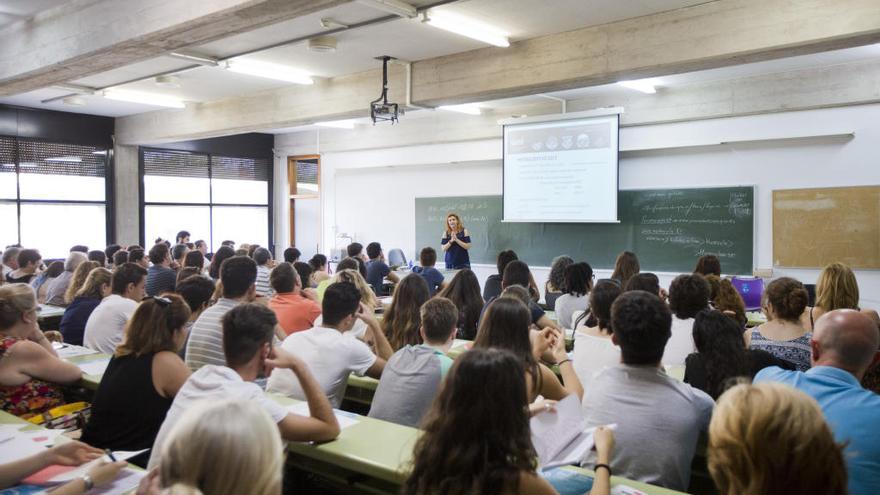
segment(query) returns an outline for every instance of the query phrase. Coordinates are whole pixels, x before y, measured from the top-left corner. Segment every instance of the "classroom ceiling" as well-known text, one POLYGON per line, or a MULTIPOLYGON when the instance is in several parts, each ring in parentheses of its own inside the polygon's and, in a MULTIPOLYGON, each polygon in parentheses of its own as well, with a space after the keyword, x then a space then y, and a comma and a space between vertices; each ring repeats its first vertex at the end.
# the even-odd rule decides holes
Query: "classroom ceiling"
POLYGON ((38 13, 60 5, 67 2, 69 0, 0 0, 0 29, 17 21, 29 19, 38 13))

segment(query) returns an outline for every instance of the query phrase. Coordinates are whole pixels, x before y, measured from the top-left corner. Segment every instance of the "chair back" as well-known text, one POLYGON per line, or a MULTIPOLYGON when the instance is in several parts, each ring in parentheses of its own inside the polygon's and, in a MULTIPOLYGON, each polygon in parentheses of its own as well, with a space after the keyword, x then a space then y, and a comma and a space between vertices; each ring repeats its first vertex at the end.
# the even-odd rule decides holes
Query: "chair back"
POLYGON ((747 311, 757 311, 761 309, 761 300, 764 288, 764 282, 762 278, 754 277, 735 277, 731 279, 732 284, 743 299, 747 311))
POLYGON ((398 266, 405 266, 407 263, 403 250, 398 248, 394 248, 389 251, 388 256, 388 264, 398 266))

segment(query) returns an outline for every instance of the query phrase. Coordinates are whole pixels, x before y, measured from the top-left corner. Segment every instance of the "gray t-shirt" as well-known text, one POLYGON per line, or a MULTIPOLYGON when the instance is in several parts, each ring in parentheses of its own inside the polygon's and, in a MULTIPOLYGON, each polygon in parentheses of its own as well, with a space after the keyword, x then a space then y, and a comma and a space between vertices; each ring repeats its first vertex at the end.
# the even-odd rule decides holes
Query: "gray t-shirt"
POLYGON ((49 282, 45 298, 46 304, 57 306, 66 306, 64 296, 72 280, 73 272, 65 271, 53 280, 49 282))
MULTIPOLYGON (((589 427, 617 423, 614 452, 611 462, 615 474, 630 479, 683 491, 687 489, 691 472, 691 465, 700 433, 708 430, 714 403, 710 396, 703 392, 666 375, 664 371, 652 366, 635 366, 619 364, 597 372, 583 398, 585 417, 589 427)), ((595 452, 590 452, 583 463, 590 469, 596 462, 595 452)))
POLYGON ((555 312, 558 324, 567 329, 573 329, 573 325, 572 316, 575 311, 586 311, 589 304, 589 299, 587 295, 577 296, 567 293, 558 297, 555 302, 555 312))
POLYGON ((418 427, 424 415, 430 407, 444 376, 452 364, 452 360, 440 351, 424 345, 413 346, 407 345, 396 352, 387 362, 372 401, 369 417, 375 418, 407 426, 418 427))

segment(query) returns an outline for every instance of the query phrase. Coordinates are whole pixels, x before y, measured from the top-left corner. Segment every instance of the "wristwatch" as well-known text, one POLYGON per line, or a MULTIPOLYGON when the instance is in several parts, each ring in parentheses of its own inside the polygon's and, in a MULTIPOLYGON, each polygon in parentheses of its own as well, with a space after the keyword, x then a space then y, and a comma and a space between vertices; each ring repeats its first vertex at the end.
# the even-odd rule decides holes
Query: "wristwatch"
POLYGON ((94 482, 89 474, 85 474, 80 477, 80 478, 83 482, 85 487, 86 492, 87 491, 91 490, 94 486, 94 482))

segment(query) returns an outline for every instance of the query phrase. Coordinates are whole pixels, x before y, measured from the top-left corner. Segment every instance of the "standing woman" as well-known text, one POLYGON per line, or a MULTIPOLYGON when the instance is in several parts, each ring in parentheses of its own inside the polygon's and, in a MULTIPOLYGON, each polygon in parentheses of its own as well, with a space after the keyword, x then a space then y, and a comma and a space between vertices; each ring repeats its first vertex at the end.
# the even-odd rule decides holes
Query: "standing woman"
POLYGON ((446 269, 455 269, 470 268, 470 261, 468 251, 471 246, 471 239, 467 230, 464 228, 459 216, 454 213, 449 213, 446 218, 446 229, 441 240, 442 249, 445 253, 445 259, 446 269))

